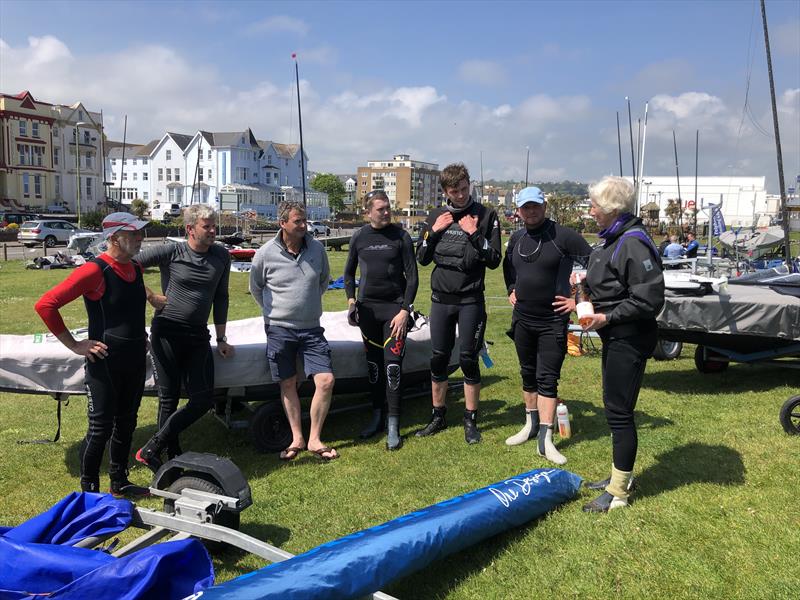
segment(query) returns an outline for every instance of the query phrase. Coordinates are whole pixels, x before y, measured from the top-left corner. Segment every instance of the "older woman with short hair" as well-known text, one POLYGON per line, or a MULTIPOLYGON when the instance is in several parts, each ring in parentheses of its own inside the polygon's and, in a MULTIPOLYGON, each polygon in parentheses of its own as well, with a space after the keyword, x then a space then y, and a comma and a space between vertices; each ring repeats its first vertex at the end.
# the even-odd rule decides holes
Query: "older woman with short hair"
POLYGON ((597 331, 602 340, 602 364, 603 400, 607 421, 612 433, 613 464, 610 479, 586 485, 590 489, 604 490, 600 496, 583 507, 586 512, 602 512, 627 506, 638 442, 634 412, 647 360, 652 355, 657 339, 656 316, 664 304, 664 282, 658 250, 639 219, 632 214, 635 207, 634 187, 621 177, 607 177, 590 187, 591 214, 601 229, 599 235, 603 242, 591 254, 585 282, 595 310, 584 329, 597 331))

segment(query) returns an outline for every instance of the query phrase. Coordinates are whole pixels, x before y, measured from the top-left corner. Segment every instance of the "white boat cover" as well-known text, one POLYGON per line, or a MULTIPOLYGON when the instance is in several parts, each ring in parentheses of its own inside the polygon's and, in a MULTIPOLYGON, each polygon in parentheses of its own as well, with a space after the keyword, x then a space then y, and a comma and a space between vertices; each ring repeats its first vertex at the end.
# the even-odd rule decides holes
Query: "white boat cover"
MULTIPOLYGON (((84 379, 84 358, 71 352, 51 334, 0 335, 0 390, 33 393, 58 393, 85 394, 84 379)), ((215 389, 259 387, 272 383, 265 355, 266 341, 262 317, 228 322, 226 332, 229 343, 235 346, 235 356, 225 360, 215 354, 215 389)), ((363 379, 366 383, 367 370, 360 330, 347 324, 347 311, 324 313, 320 321, 332 351, 333 369, 337 380, 363 379)), ((420 317, 408 337, 403 367, 404 374, 429 371, 430 351, 430 333, 426 318, 420 317)), ((148 360, 146 390, 152 393, 155 389, 152 371, 148 360)), ((457 346, 450 358, 451 367, 457 365, 457 346)), ((214 334, 209 327, 214 347, 214 334)))
POLYGON ((729 284, 720 289, 721 293, 712 293, 701 296, 684 296, 667 294, 664 307, 658 318, 659 330, 690 331, 729 335, 746 335, 800 342, 800 298, 776 292, 766 287, 729 284))

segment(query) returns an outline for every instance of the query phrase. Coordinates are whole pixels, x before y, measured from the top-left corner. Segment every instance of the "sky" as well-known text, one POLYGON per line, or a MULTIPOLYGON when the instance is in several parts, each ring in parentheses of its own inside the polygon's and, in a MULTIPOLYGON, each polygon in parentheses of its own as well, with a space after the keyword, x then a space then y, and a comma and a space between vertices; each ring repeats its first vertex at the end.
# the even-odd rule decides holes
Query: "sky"
MULTIPOLYGON (((635 141, 648 102, 648 119, 644 161, 645 176, 674 175, 673 130, 675 134, 681 178, 694 176, 696 131, 699 135, 698 174, 766 176, 768 192, 778 193, 777 162, 759 0, 495 2, 463 1, 429 2, 151 2, 49 2, 0 0, 0 92, 12 95, 28 89, 36 99, 65 105, 80 101, 90 110, 103 110, 106 133, 111 139, 122 140, 124 115, 128 117, 127 140, 142 144, 166 132, 240 131, 250 127, 258 139, 299 143, 293 52, 298 54, 304 144, 312 171, 354 174, 358 166, 405 152, 418 160, 438 163, 465 162, 474 179, 486 178, 523 180, 528 169, 530 181, 592 181, 620 171, 615 113, 620 117, 624 176, 632 172, 626 96, 630 98, 635 141)), ((789 187, 800 173, 800 1, 766 0, 785 174, 789 187)))

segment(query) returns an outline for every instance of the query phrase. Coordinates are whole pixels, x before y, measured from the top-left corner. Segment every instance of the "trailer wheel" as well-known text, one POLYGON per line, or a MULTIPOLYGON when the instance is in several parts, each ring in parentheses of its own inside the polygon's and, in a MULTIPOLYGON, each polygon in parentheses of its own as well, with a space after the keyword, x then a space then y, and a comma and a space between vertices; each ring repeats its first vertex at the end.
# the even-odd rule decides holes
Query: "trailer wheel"
POLYGON ((257 409, 251 420, 250 427, 251 439, 256 449, 263 453, 272 453, 279 452, 289 446, 292 440, 292 432, 282 407, 279 402, 265 402, 257 409))
POLYGON ((721 354, 712 351, 699 344, 695 351, 694 359, 695 365, 698 371, 705 374, 720 373, 726 370, 729 364, 726 360, 715 360, 715 357, 724 358, 721 354))
POLYGON ((780 413, 780 420, 785 432, 791 435, 800 435, 800 395, 789 398, 782 407, 780 413))
MULTIPOLYGON (((226 495, 221 487, 215 483, 197 476, 185 475, 179 478, 171 484, 167 490, 169 492, 179 494, 185 489, 193 489, 205 492, 221 495, 226 495)), ((240 513, 223 510, 212 518, 212 523, 226 527, 231 529, 238 530, 240 523, 240 513)), ((174 514, 174 502, 169 499, 164 499, 164 510, 170 514, 174 514)), ((219 543, 204 541, 210 549, 222 549, 226 545, 219 543)))
POLYGON ((652 357, 656 360, 673 360, 678 358, 681 354, 683 345, 682 342, 677 342, 660 339, 659 337, 652 357))

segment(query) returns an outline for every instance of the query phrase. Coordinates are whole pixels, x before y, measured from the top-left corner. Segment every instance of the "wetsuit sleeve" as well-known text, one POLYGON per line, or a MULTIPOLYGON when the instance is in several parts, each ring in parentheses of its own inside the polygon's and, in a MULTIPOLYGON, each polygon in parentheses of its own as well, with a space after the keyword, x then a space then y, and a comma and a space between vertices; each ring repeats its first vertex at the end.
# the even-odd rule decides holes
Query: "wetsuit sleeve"
POLYGON ((513 253, 516 243, 516 236, 512 235, 509 240, 504 259, 503 260, 503 270, 504 280, 508 294, 510 295, 515 289, 516 283, 516 272, 512 262, 513 253))
MULTIPOLYGON (((263 311, 263 290, 266 286, 265 273, 265 261, 266 251, 258 250, 253 258, 251 268, 249 275, 249 290, 252 297, 263 311)), ((265 249, 266 245, 261 247, 265 249)))
POLYGON ((574 262, 578 262, 582 267, 586 268, 588 264, 589 256, 591 253, 591 247, 579 233, 569 228, 570 234, 567 239, 567 245, 566 247, 567 253, 574 262))
POLYGON ((322 296, 328 288, 330 277, 330 267, 328 258, 327 253, 323 246, 322 253, 322 271, 320 275, 320 295, 322 296))
POLYGON ((419 237, 416 253, 416 257, 421 265, 426 266, 432 262, 434 255, 436 246, 441 237, 443 232, 436 233, 431 229, 439 212, 433 210, 426 220, 419 237))
POLYGON ((42 296, 34 307, 52 334, 58 335, 67 329, 59 310, 62 307, 83 295, 101 296, 104 291, 104 281, 101 269, 95 262, 89 262, 74 271, 62 282, 51 289, 42 296))
POLYGON ((220 257, 223 264, 223 271, 217 286, 213 302, 213 319, 215 325, 226 325, 229 305, 229 281, 230 267, 231 263, 229 253, 225 251, 225 255, 220 257))
POLYGON ((500 264, 502 257, 500 231, 498 218, 494 210, 489 210, 482 227, 479 225, 478 230, 468 237, 469 241, 477 251, 479 259, 484 262, 488 268, 493 269, 497 268, 500 264))
POLYGON ((358 259, 357 240, 360 229, 354 232, 350 240, 348 254, 345 264, 343 276, 344 282, 344 287, 347 299, 356 298, 356 287, 355 280, 358 263, 358 259))
POLYGON ((404 272, 406 280, 406 286, 404 294, 404 299, 402 308, 410 311, 416 296, 419 281, 417 265, 414 254, 413 244, 408 233, 404 232, 402 240, 402 253, 404 272))
POLYGON ((618 279, 626 286, 628 293, 628 297, 615 307, 608 317, 609 325, 646 318, 655 318, 663 307, 664 301, 664 280, 661 266, 644 243, 636 239, 628 239, 623 241, 616 258, 611 266, 618 274, 618 279))
POLYGON ((149 246, 133 258, 144 268, 146 268, 167 263, 171 261, 176 244, 167 243, 165 244, 149 246))

